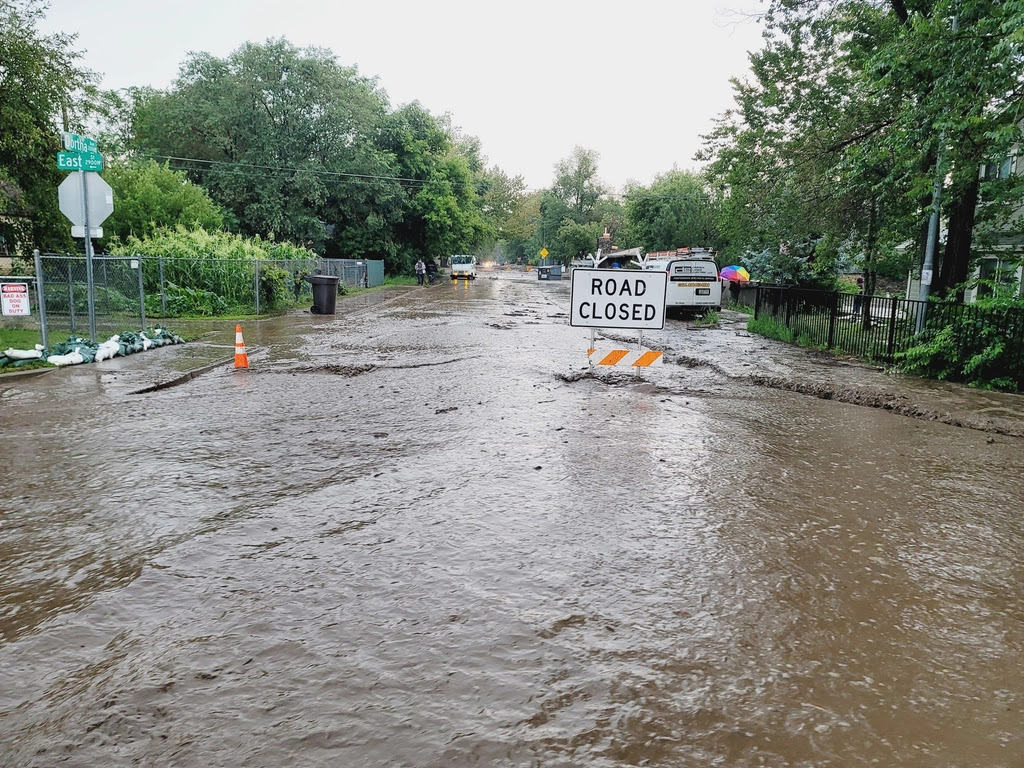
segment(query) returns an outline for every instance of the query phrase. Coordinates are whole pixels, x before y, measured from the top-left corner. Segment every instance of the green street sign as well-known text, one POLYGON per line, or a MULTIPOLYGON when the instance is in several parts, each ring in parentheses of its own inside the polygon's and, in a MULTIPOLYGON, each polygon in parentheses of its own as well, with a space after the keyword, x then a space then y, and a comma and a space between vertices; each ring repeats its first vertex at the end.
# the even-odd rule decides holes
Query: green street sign
POLYGON ((97 172, 103 170, 103 162, 102 155, 97 152, 91 151, 89 152, 59 152, 57 155, 57 169, 67 171, 84 171, 97 172))
POLYGON ((84 153, 91 152, 95 153, 98 149, 97 142, 91 138, 72 133, 62 132, 62 142, 65 149, 72 152, 79 152, 84 153))

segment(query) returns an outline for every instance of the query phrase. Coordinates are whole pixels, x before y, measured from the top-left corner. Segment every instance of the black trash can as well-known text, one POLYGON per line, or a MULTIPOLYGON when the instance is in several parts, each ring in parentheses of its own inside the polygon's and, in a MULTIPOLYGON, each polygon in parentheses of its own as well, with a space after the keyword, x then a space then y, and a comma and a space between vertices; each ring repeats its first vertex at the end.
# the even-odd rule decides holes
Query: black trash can
POLYGON ((310 310, 312 314, 320 314, 331 315, 335 314, 337 294, 340 277, 318 274, 304 276, 304 279, 312 285, 313 299, 313 304, 310 310))

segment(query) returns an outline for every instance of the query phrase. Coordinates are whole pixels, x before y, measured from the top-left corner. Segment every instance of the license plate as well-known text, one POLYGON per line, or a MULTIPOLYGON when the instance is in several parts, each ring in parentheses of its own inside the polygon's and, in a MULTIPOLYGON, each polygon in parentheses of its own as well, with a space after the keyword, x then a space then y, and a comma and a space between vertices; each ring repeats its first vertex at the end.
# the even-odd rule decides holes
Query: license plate
POLYGON ((710 288, 699 288, 695 290, 696 295, 705 296, 709 296, 711 291, 710 292, 710 288))

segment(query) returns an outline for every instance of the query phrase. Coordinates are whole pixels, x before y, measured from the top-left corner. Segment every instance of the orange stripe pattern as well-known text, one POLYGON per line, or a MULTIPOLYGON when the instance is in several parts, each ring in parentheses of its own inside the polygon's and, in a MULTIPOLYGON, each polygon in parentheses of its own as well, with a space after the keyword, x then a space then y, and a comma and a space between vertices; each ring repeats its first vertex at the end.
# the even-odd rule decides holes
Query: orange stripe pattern
POLYGON ((646 367, 651 365, 660 359, 663 353, 660 351, 647 351, 637 360, 632 365, 636 367, 646 367))
POLYGON ((648 367, 652 365, 659 365, 664 362, 663 352, 659 351, 648 350, 641 353, 635 350, 617 349, 605 352, 594 349, 588 349, 588 357, 594 358, 595 354, 602 356, 593 364, 604 366, 613 366, 618 365, 634 367, 648 367))
POLYGON ((622 360, 625 356, 629 354, 629 350, 613 350, 598 362, 598 365, 604 365, 613 366, 622 360))

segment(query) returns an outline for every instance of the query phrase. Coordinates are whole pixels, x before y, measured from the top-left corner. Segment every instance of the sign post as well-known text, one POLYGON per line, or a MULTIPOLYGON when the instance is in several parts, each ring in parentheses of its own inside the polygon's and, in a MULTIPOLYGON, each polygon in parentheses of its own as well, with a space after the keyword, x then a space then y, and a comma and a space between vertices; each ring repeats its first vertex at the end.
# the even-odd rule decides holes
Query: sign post
POLYGON ((642 344, 644 329, 663 329, 665 319, 665 304, 668 276, 664 271, 576 268, 571 275, 571 298, 570 327, 591 327, 591 342, 588 355, 592 366, 596 356, 598 365, 628 365, 636 367, 638 375, 640 367, 663 363, 661 352, 644 350, 642 344), (631 356, 629 350, 615 350, 598 355, 595 346, 596 328, 636 329, 639 333, 640 353, 631 356))
POLYGON ((96 342, 95 298, 94 293, 93 252, 89 215, 86 175, 85 170, 78 170, 81 187, 82 215, 84 230, 84 240, 86 260, 89 323, 90 329, 90 341, 96 342))
POLYGON ((72 223, 71 234, 84 238, 86 262, 90 339, 95 342, 96 332, 92 237, 102 237, 102 229, 98 226, 113 212, 113 193, 109 185, 94 171, 102 170, 102 156, 98 153, 95 139, 64 132, 62 139, 67 152, 57 153, 58 168, 75 171, 78 178, 70 175, 58 186, 59 209, 72 223))

